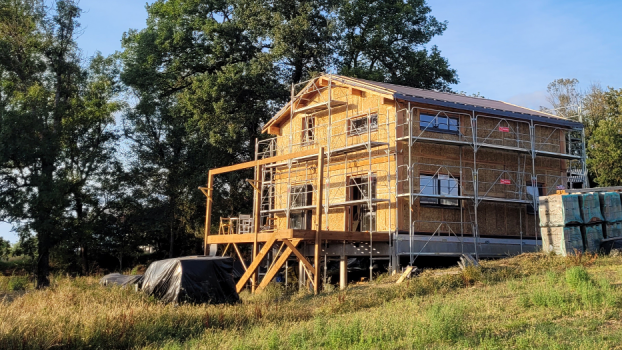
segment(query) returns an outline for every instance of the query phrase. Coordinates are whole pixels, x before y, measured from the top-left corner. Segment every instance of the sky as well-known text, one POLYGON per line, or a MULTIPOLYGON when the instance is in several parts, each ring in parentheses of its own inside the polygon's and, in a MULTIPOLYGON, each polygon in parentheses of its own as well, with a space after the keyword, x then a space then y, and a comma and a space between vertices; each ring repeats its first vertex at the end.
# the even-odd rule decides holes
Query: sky
MULTIPOLYGON (((479 93, 487 98, 500 100, 535 109, 549 105, 546 101, 546 85, 557 78, 577 78, 584 89, 592 83, 622 88, 622 46, 618 37, 622 30, 622 21, 618 20, 622 12, 622 0, 534 0, 512 1, 486 0, 427 0, 433 15, 439 20, 449 22, 444 35, 433 38, 431 44, 437 45, 452 67, 457 70, 460 83, 452 87, 456 91, 479 93)), ((105 56, 121 49, 121 37, 129 28, 138 29, 144 28, 146 19, 145 0, 81 0, 80 5, 84 11, 81 18, 83 32, 77 42, 87 57, 100 50, 105 56)), ((17 239, 9 224, 0 222, 0 236, 14 243, 17 239)))

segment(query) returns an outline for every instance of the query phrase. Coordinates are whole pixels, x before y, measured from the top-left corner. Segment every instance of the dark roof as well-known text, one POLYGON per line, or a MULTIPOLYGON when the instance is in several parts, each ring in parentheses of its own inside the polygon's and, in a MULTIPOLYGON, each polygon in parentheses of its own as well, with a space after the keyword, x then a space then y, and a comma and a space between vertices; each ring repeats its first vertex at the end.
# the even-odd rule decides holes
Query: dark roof
POLYGON ((434 91, 392 84, 388 83, 377 82, 361 79, 336 76, 345 80, 358 81, 392 91, 395 98, 414 102, 423 103, 452 108, 475 110, 475 111, 520 119, 524 119, 533 120, 539 122, 554 124, 577 128, 582 128, 584 125, 579 122, 571 120, 544 112, 538 111, 501 101, 487 99, 467 96, 451 93, 434 91))
MULTIPOLYGON (((323 77, 330 77, 335 81, 339 81, 344 84, 361 87, 376 91, 379 93, 392 96, 396 99, 442 107, 466 110, 517 119, 528 120, 532 120, 539 123, 544 123, 562 126, 570 128, 583 128, 583 124, 579 122, 544 112, 538 111, 501 101, 475 97, 466 96, 457 94, 416 88, 343 76, 337 75, 323 75, 315 79, 323 77)), ((264 130, 270 125, 278 121, 285 111, 289 108, 291 102, 286 105, 264 126, 264 130)), ((299 94, 303 93, 305 88, 299 94)))

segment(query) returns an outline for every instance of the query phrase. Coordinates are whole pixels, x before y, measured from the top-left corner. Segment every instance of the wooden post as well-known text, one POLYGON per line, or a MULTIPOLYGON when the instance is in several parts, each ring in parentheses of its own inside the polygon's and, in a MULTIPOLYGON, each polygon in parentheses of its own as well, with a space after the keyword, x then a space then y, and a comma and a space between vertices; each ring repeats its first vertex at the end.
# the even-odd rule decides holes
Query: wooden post
POLYGON ((324 147, 320 147, 318 155, 318 165, 317 169, 318 173, 317 180, 317 203, 316 208, 317 226, 315 239, 314 256, 314 292, 317 296, 320 290, 320 256, 321 240, 322 218, 322 205, 324 186, 323 176, 324 170, 324 147))
MULTIPOLYGON (((260 222, 262 181, 262 165, 257 165, 255 171, 255 184, 256 188, 255 195, 254 222, 254 238, 252 254, 253 261, 257 255, 258 249, 258 242, 257 237, 260 230, 260 222)), ((258 277, 258 272, 255 272, 251 279, 252 288, 252 292, 254 292, 257 285, 258 277)))
POLYGON ((341 255, 340 260, 340 290, 342 290, 346 289, 347 285, 348 272, 347 269, 347 258, 345 255, 341 255))
POLYGON ((208 254, 207 238, 209 234, 211 225, 212 198, 213 190, 213 180, 214 176, 210 170, 208 173, 207 191, 206 210, 205 231, 204 234, 204 255, 207 256, 208 254))

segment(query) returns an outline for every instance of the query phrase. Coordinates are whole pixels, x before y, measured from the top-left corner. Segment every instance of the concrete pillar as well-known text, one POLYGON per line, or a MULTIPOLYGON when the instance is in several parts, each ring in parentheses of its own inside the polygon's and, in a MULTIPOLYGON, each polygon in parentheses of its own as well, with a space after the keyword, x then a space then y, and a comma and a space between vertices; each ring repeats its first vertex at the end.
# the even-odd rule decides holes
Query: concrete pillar
POLYGON ((298 281, 299 289, 303 289, 305 286, 306 275, 305 270, 304 264, 299 259, 298 264, 298 271, 299 279, 298 281))
POLYGON ((348 273, 347 268, 347 256, 343 255, 341 255, 340 260, 340 290, 342 290, 346 289, 347 285, 347 278, 348 273))

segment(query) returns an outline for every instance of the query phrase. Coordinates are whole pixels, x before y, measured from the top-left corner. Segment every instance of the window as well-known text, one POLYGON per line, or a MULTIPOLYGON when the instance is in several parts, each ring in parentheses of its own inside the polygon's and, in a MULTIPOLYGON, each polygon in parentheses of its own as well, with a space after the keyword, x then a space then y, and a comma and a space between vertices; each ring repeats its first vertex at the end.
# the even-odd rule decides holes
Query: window
POLYGON ((420 114, 420 129, 423 131, 444 132, 449 133, 459 133, 459 119, 457 118, 440 115, 435 116, 427 114, 420 114))
MULTIPOLYGON (((537 204, 539 201, 539 196, 544 196, 544 184, 542 183, 538 183, 536 184, 537 188, 533 186, 531 181, 528 181, 526 185, 526 191, 528 200, 532 200, 535 195, 537 204)), ((535 214, 536 210, 532 204, 528 204, 527 207, 527 213, 530 214, 535 214)))
POLYGON ((310 116, 306 116, 303 120, 302 141, 303 145, 309 145, 314 143, 315 141, 315 125, 316 121, 315 117, 310 116))
POLYGON ((296 208, 308 206, 312 205, 313 188, 311 184, 305 184, 307 185, 293 186, 291 187, 290 198, 290 208, 296 208))
POLYGON ((420 202, 422 204, 448 206, 459 206, 459 200, 457 199, 426 197, 426 195, 431 196, 459 196, 459 187, 458 180, 447 175, 438 174, 440 175, 420 175, 420 193, 421 197, 420 202))
POLYGON ((349 121, 349 128, 348 135, 353 136, 366 134, 368 132, 368 122, 370 122, 371 126, 369 130, 372 132, 378 130, 378 116, 376 113, 369 116, 365 116, 354 118, 349 121))
POLYGON ((375 176, 371 176, 371 178, 367 176, 361 176, 363 177, 350 178, 350 187, 351 189, 350 200, 359 200, 372 198, 376 198, 377 181, 375 176), (371 181, 371 187, 370 184, 370 179, 371 181))
MULTIPOLYGON (((372 205, 370 209, 369 204, 361 203, 352 206, 350 210, 351 220, 351 230, 359 232, 372 231, 376 231, 376 205, 372 205)), ((373 174, 371 177, 367 176, 353 177, 349 179, 350 193, 350 200, 353 201, 372 199, 376 198, 377 192, 377 179, 373 174)))
POLYGON ((290 229, 298 229, 302 230, 311 229, 311 222, 312 218, 310 210, 303 210, 305 211, 294 212, 290 213, 290 229))

